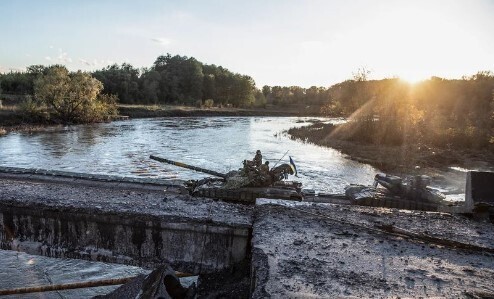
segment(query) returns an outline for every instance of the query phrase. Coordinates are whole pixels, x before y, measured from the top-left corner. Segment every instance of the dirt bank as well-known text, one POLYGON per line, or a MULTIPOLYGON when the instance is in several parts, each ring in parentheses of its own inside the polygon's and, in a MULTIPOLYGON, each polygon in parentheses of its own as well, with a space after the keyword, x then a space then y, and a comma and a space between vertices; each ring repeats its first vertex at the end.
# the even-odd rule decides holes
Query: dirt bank
POLYGON ((377 168, 383 171, 397 174, 406 173, 433 173, 446 171, 450 167, 459 167, 467 169, 478 169, 483 170, 494 169, 494 152, 490 150, 471 150, 449 149, 426 146, 414 144, 406 144, 399 146, 388 146, 347 141, 336 139, 331 137, 332 132, 337 126, 330 124, 316 123, 309 126, 298 128, 293 128, 287 131, 292 139, 300 140, 336 149, 347 155, 354 160, 372 165, 377 168))

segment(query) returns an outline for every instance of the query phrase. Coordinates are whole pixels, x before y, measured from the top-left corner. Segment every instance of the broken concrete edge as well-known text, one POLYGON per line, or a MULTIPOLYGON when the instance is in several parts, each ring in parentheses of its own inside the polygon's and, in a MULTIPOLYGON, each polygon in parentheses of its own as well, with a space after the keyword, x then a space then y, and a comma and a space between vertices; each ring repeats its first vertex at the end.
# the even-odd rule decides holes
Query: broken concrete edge
MULTIPOLYGON (((189 230, 181 228, 184 224, 189 225, 192 223, 195 226, 202 227, 206 224, 208 232, 212 232, 219 233, 223 230, 232 230, 240 236, 247 236, 244 229, 251 229, 252 224, 233 223, 226 223, 210 220, 212 219, 192 218, 187 218, 182 216, 142 214, 135 212, 112 212, 104 211, 94 208, 86 208, 67 206, 62 208, 58 206, 54 207, 48 204, 27 202, 7 201, 4 200, 0 202, 0 212, 5 213, 11 213, 17 210, 28 210, 30 216, 45 217, 51 217, 55 218, 63 214, 65 218, 69 218, 76 221, 90 221, 99 222, 103 221, 108 224, 124 224, 146 228, 163 228, 175 230, 189 230)), ((224 234, 231 234, 230 231, 224 234)))
POLYGON ((0 240, 0 249, 24 252, 31 254, 59 258, 71 258, 123 264, 152 269, 164 261, 173 265, 175 269, 190 273, 213 273, 245 258, 251 234, 251 228, 230 227, 192 221, 171 222, 143 220, 135 217, 121 217, 72 213, 53 213, 37 209, 21 209, 0 207, 0 240), (180 247, 198 246, 190 252, 180 247), (197 259, 191 259, 195 254, 197 259))
POLYGON ((64 258, 74 258, 86 260, 98 261, 137 266, 141 265, 131 257, 124 255, 116 255, 110 250, 102 248, 98 248, 95 246, 85 246, 72 250, 59 246, 49 246, 44 242, 28 241, 24 241, 18 238, 14 238, 9 241, 0 241, 0 249, 27 253, 29 254, 57 258, 63 257, 64 258))
MULTIPOLYGON (((175 270, 179 270, 185 273, 191 273, 197 275, 214 273, 224 269, 222 268, 218 269, 216 264, 199 264, 195 262, 179 261, 172 261, 172 260, 144 257, 138 259, 122 254, 116 254, 112 251, 94 246, 89 246, 79 247, 75 249, 69 249, 59 246, 49 246, 42 242, 25 241, 21 241, 16 238, 9 242, 0 241, 0 249, 25 253, 33 255, 49 257, 49 258, 76 259, 116 264, 139 267, 144 269, 151 270, 164 263, 169 263, 175 270)), ((237 264, 239 261, 235 261, 237 264)))
POLYGON ((124 188, 128 187, 152 190, 163 190, 167 188, 178 188, 183 187, 184 181, 180 180, 170 180, 151 178, 140 178, 111 175, 99 174, 93 174, 53 170, 49 170, 37 168, 24 168, 0 166, 0 174, 1 176, 13 179, 26 179, 64 183, 71 184, 85 184, 93 186, 103 182, 106 185, 111 184, 115 187, 120 187, 124 188))
POLYGON ((235 221, 228 219, 217 219, 210 216, 179 215, 156 213, 149 213, 139 210, 127 210, 117 211, 101 206, 86 206, 84 207, 71 205, 63 206, 56 204, 33 202, 24 202, 13 200, 8 200, 2 199, 0 202, 0 212, 11 212, 14 210, 26 210, 30 216, 44 217, 49 216, 55 218, 61 215, 65 216, 70 215, 71 219, 83 219, 96 222, 104 222, 110 224, 120 224, 132 218, 135 222, 131 225, 148 226, 156 226, 155 223, 159 223, 162 228, 177 224, 193 223, 196 225, 206 225, 209 227, 224 227, 232 229, 251 229, 252 225, 252 221, 251 216, 235 221))
POLYGON ((269 280, 269 262, 267 254, 261 249, 256 247, 252 247, 252 257, 250 273, 251 281, 250 290, 251 298, 269 298, 270 294, 266 290, 266 286, 269 280))

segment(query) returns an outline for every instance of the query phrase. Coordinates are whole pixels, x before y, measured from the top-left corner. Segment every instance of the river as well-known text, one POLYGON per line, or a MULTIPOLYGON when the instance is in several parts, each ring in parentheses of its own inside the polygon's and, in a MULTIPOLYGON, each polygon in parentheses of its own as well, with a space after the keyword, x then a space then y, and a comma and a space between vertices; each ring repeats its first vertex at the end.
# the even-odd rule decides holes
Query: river
POLYGON ((309 118, 285 117, 191 117, 189 118, 163 118, 130 120, 101 124, 73 126, 32 133, 12 133, 0 139, 0 165, 5 166, 36 168, 129 176, 151 177, 167 179, 195 179, 205 177, 204 174, 170 165, 165 165, 149 159, 151 154, 221 172, 226 172, 240 168, 244 159, 252 159, 257 149, 261 150, 264 158, 273 166, 283 157, 279 163, 287 163, 290 155, 294 161, 299 173, 298 178, 290 177, 303 183, 304 187, 327 193, 341 193, 346 185, 353 183, 371 184, 376 171, 373 167, 353 161, 335 150, 292 140, 283 132, 291 127, 306 125, 309 118))
MULTIPOLYGON (((327 193, 342 193, 346 185, 353 183, 370 184, 377 171, 373 167, 353 161, 335 150, 293 140, 283 132, 292 127, 307 125, 310 118, 284 117, 191 117, 187 118, 163 118, 130 120, 101 124, 72 126, 31 133, 16 132, 0 138, 0 165, 5 166, 48 169, 138 177, 150 177, 168 179, 198 179, 208 175, 169 165, 161 164, 148 158, 151 154, 221 172, 226 172, 240 168, 244 159, 252 159, 258 149, 262 151, 263 158, 269 161, 271 166, 277 163, 288 163, 290 155, 298 168, 298 176, 289 178, 302 182, 304 187, 327 193)), ((0 250, 0 288, 19 287, 38 284, 59 283, 120 277, 144 271, 138 268, 83 261, 53 259, 0 250)), ((40 295, 25 296, 24 298, 88 298, 96 294, 107 292, 113 288, 97 288, 91 290, 53 293, 47 297, 40 295)), ((319 119, 328 122, 342 121, 335 119, 319 119)))

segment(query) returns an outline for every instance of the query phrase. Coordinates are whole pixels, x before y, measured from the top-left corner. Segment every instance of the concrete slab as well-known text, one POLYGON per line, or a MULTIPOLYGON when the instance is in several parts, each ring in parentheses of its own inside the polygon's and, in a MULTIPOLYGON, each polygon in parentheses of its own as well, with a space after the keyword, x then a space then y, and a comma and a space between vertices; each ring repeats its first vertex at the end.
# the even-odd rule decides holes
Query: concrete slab
POLYGON ((41 182, 32 181, 28 178, 24 180, 0 179, 0 198, 3 205, 23 207, 44 206, 61 210, 67 210, 76 211, 81 210, 99 212, 126 214, 138 214, 145 218, 157 216, 161 219, 180 217, 184 219, 203 221, 236 226, 250 227, 252 207, 215 201, 211 199, 195 198, 190 196, 164 192, 160 190, 149 190, 145 187, 141 190, 135 190, 136 184, 129 190, 121 188, 105 188, 109 185, 97 181, 93 186, 86 184, 80 186, 73 184, 60 184, 60 178, 55 178, 56 183, 45 181, 41 182))
POLYGON ((465 193, 465 207, 467 211, 472 212, 477 208, 481 208, 481 206, 494 207, 494 172, 485 172, 469 171, 467 175, 465 193))
POLYGON ((262 199, 256 208, 253 228, 252 251, 252 298, 337 298, 428 297, 469 298, 494 295, 494 226, 489 223, 478 223, 462 217, 439 213, 328 204, 302 203, 267 200, 262 199), (385 228, 398 228, 411 234, 387 234, 385 228), (417 236, 430 236, 429 240, 417 236))
POLYGON ((0 243, 2 249, 16 250, 55 257, 67 257, 97 260, 149 267, 153 267, 163 261, 167 261, 180 271, 196 273, 204 273, 222 269, 242 260, 247 256, 252 218, 252 207, 221 202, 144 188, 140 189, 135 185, 128 189, 124 186, 112 183, 106 184, 99 181, 92 185, 87 183, 79 184, 69 177, 64 185, 62 177, 57 177, 51 182, 49 178, 31 180, 29 176, 14 178, 0 175, 0 243))

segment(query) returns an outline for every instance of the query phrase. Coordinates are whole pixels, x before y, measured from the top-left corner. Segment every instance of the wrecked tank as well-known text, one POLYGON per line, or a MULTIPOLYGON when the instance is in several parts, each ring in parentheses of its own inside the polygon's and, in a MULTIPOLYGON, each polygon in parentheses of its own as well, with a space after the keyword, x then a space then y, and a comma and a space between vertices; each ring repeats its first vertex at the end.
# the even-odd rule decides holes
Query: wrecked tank
POLYGON ((248 204, 254 204, 257 198, 271 198, 293 200, 301 201, 303 197, 301 191, 302 183, 290 181, 285 181, 287 174, 292 174, 291 167, 287 164, 282 164, 266 172, 256 167, 253 167, 246 159, 244 162, 244 167, 234 171, 231 171, 225 174, 211 170, 167 159, 151 155, 150 158, 157 161, 209 174, 215 176, 206 178, 199 180, 190 180, 185 183, 185 187, 188 193, 195 197, 204 197, 223 200, 223 201, 236 202, 248 204))
POLYGON ((428 186, 431 182, 430 176, 420 175, 409 178, 403 179, 397 176, 382 174, 376 174, 373 186, 351 185, 345 189, 346 196, 350 199, 352 204, 358 205, 380 207, 414 210, 433 211, 438 211, 440 207, 446 205, 445 196, 440 192, 428 186))

